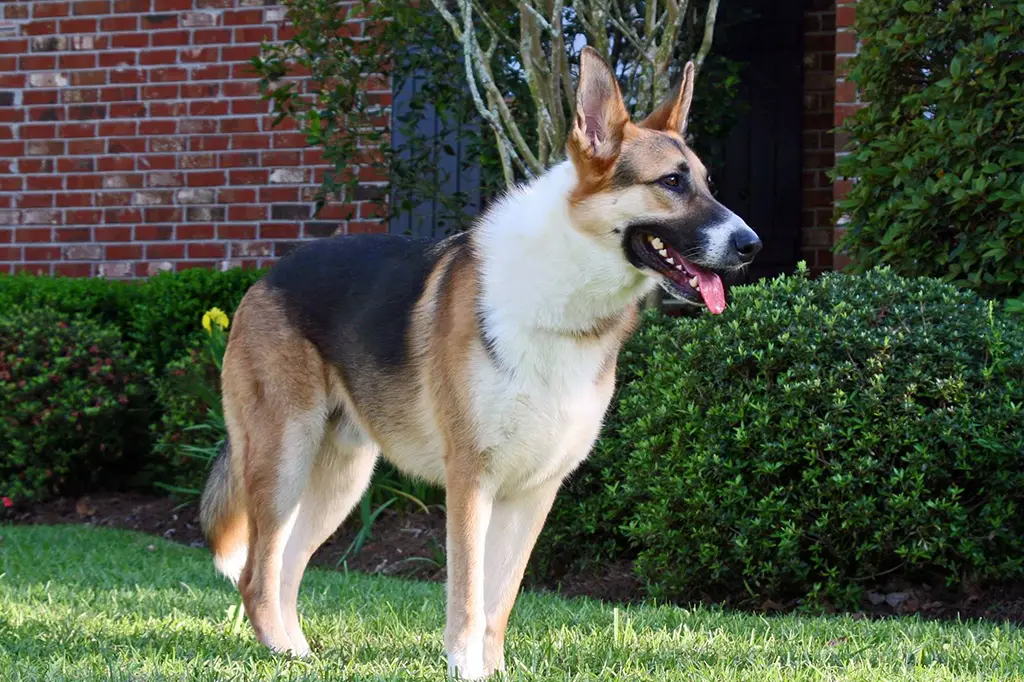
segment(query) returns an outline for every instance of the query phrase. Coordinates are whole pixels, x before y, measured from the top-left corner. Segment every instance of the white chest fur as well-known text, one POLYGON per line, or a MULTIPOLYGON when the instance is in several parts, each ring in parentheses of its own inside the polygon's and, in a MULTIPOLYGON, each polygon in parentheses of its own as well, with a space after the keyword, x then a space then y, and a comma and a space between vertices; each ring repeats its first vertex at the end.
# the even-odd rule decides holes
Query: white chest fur
POLYGON ((477 364, 474 369, 471 396, 476 423, 478 446, 485 456, 488 483, 499 496, 509 495, 565 476, 585 458, 598 434, 611 394, 611 383, 597 384, 601 370, 610 350, 605 342, 582 348, 570 338, 537 339, 534 352, 528 354, 513 372, 490 362, 477 364))

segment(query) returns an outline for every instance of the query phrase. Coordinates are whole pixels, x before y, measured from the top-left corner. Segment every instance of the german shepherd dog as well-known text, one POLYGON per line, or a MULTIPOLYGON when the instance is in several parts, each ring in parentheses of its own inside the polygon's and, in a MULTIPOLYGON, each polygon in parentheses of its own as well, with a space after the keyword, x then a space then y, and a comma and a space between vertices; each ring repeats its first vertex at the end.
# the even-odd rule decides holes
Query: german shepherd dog
POLYGON ((381 453, 404 472, 446 487, 447 610, 444 642, 450 673, 477 680, 503 668, 505 628, 529 557, 562 480, 589 455, 613 393, 617 354, 635 326, 639 302, 659 285, 679 299, 718 315, 727 305, 721 276, 749 265, 761 245, 756 233, 710 195, 705 168, 683 139, 695 81, 692 62, 672 96, 639 124, 632 124, 613 73, 594 50, 586 48, 581 55, 575 115, 565 161, 496 202, 469 231, 437 242, 394 236, 337 237, 313 242, 288 255, 246 293, 234 319, 222 369, 223 403, 229 444, 213 467, 201 500, 201 520, 218 569, 236 583, 258 640, 274 650, 304 657, 311 652, 295 609, 301 578, 313 553, 334 532, 365 491, 381 453))

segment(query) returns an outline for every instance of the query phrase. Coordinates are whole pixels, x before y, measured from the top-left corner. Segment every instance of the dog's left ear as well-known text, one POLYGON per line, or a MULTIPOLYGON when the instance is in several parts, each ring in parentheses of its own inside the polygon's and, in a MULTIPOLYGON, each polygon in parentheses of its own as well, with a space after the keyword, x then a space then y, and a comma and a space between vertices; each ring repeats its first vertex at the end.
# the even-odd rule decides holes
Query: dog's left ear
POLYGON ((683 78, 679 85, 662 104, 649 115, 640 125, 646 128, 668 132, 676 132, 684 136, 693 95, 695 67, 693 61, 688 61, 683 70, 683 78))
POLYGON ((582 50, 580 57, 580 73, 576 96, 576 112, 573 128, 569 137, 569 152, 576 160, 591 159, 614 159, 618 154, 622 142, 625 126, 630 120, 614 73, 594 49, 588 46, 582 50))

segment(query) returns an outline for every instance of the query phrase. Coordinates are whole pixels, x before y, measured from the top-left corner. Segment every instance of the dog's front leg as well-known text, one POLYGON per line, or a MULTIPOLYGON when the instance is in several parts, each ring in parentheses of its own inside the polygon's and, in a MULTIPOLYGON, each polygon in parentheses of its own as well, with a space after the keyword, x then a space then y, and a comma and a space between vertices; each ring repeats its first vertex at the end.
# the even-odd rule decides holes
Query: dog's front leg
POLYGON ((530 555, 557 493, 560 481, 554 481, 532 491, 522 492, 512 498, 495 500, 487 533, 485 570, 486 630, 484 645, 484 665, 490 671, 505 670, 504 645, 507 622, 515 602, 530 555))
POLYGON ((457 674, 463 679, 481 679, 494 671, 485 668, 483 651, 486 622, 484 595, 484 553, 486 536, 492 507, 492 494, 482 486, 480 477, 449 461, 446 485, 447 525, 447 620, 444 639, 450 674, 457 674))

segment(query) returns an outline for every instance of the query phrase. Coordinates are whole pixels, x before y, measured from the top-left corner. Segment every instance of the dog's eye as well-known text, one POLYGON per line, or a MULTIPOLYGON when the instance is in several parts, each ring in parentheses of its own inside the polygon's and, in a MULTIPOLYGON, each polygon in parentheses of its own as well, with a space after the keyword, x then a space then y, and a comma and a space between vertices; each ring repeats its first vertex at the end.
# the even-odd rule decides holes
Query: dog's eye
POLYGON ((674 190, 678 190, 682 188, 684 184, 684 181, 682 175, 678 173, 672 173, 661 178, 659 183, 668 188, 674 190))

